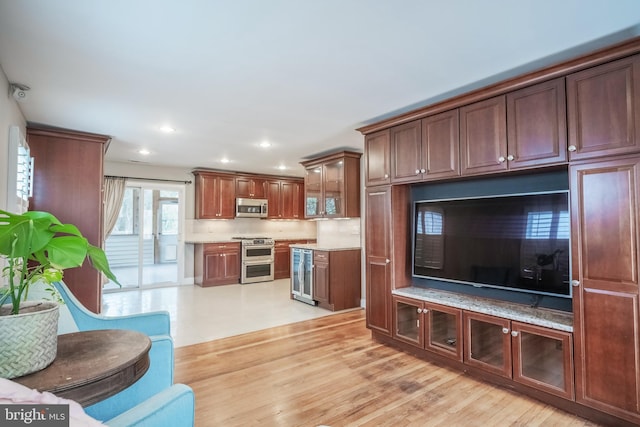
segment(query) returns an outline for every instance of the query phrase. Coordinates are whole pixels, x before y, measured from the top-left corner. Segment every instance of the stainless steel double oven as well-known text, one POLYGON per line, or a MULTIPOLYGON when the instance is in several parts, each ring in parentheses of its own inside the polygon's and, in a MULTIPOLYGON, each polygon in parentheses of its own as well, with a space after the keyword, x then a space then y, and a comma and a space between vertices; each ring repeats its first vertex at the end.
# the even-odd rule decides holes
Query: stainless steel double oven
POLYGON ((259 237, 254 238, 242 237, 233 239, 240 239, 242 251, 241 256, 242 267, 241 268, 241 282, 242 284, 274 280, 274 239, 259 237))

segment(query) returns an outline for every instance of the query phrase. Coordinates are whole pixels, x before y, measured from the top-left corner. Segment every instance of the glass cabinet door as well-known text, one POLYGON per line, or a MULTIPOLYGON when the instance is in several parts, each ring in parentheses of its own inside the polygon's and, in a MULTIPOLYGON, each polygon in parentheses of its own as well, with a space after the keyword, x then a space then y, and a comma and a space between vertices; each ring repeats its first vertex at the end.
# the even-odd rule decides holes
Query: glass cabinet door
POLYGON ((425 321, 426 334, 425 341, 425 348, 432 351, 457 360, 462 361, 462 312, 460 309, 432 304, 426 304, 422 312, 426 314, 425 321))
POLYGON ((514 380, 572 400, 574 395, 572 346, 571 333, 558 331, 512 321, 513 359, 513 372, 514 380))
POLYGON ((324 215, 329 217, 336 216, 340 217, 344 215, 343 204, 344 190, 344 164, 343 160, 339 160, 335 161, 329 162, 324 165, 324 215))
POLYGON ((512 377, 511 368, 511 345, 510 324, 509 320, 476 313, 472 313, 464 312, 465 330, 464 355, 464 362, 470 365, 476 366, 488 371, 510 378, 512 377))
POLYGON ((422 347, 423 341, 423 335, 421 327, 422 315, 422 303, 417 301, 413 301, 396 297, 394 300, 394 337, 400 340, 422 347))
POLYGON ((322 216, 323 203, 322 200, 322 190, 323 170, 321 165, 317 167, 306 169, 305 190, 306 197, 305 204, 305 217, 315 217, 322 216))

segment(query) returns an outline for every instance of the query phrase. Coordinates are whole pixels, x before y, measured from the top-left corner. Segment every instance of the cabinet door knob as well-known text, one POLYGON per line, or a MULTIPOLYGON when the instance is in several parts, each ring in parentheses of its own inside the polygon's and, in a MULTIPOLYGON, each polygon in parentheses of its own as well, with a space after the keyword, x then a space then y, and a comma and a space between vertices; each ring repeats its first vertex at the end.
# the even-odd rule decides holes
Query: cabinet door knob
POLYGON ((388 260, 387 258, 385 261, 386 264, 389 264, 390 262, 389 258, 388 260))
POLYGON ((421 308, 417 308, 417 313, 419 313, 419 314, 423 312, 421 308))
POLYGON ((389 175, 385 173, 384 176, 385 179, 389 177, 389 175))
POLYGON ((501 163, 505 162, 505 160, 506 160, 504 156, 500 156, 498 159, 498 162, 501 163))
POLYGON ((568 147, 568 151, 573 152, 575 152, 577 149, 578 148, 574 145, 569 145, 568 147))
POLYGON ((572 286, 575 287, 579 287, 580 285, 580 281, 576 280, 572 280, 571 283, 572 286))
POLYGON ((508 161, 512 161, 514 160, 514 156, 512 155, 508 155, 507 158, 508 161))
POLYGON ((502 330, 503 334, 507 334, 509 333, 509 329, 505 327, 503 327, 502 330))
POLYGON ((512 331, 511 334, 513 337, 517 337, 518 336, 518 332, 516 331, 512 331))
POLYGON ((425 173, 426 171, 427 170, 423 168, 422 170, 421 168, 421 173, 425 173))
POLYGON ((419 174, 420 172, 419 168, 418 170, 417 168, 415 171, 415 174, 419 174))

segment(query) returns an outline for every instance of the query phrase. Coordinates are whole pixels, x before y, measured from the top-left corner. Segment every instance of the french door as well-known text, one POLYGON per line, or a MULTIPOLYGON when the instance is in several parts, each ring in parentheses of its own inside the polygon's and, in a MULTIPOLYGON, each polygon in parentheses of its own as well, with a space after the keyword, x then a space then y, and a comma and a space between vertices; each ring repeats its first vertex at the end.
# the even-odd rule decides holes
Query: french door
POLYGON ((182 262, 183 246, 179 238, 181 232, 184 215, 183 203, 184 187, 180 185, 134 182, 129 182, 126 187, 122 205, 116 225, 105 243, 105 251, 111 268, 121 284, 121 288, 112 283, 107 283, 104 287, 105 292, 157 286, 178 285, 183 269, 182 262))

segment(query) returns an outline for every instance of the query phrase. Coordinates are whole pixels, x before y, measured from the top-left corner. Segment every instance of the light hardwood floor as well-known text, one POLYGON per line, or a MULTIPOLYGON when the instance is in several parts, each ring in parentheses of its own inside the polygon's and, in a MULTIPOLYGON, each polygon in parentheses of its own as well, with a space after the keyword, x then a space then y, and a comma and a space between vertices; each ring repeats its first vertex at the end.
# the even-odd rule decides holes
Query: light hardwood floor
POLYGON ((363 309, 188 346, 176 349, 176 382, 186 383, 194 389, 196 397, 196 427, 219 426, 394 426, 595 426, 599 425, 521 395, 477 381, 458 372, 434 365, 373 341, 365 325, 363 309))

